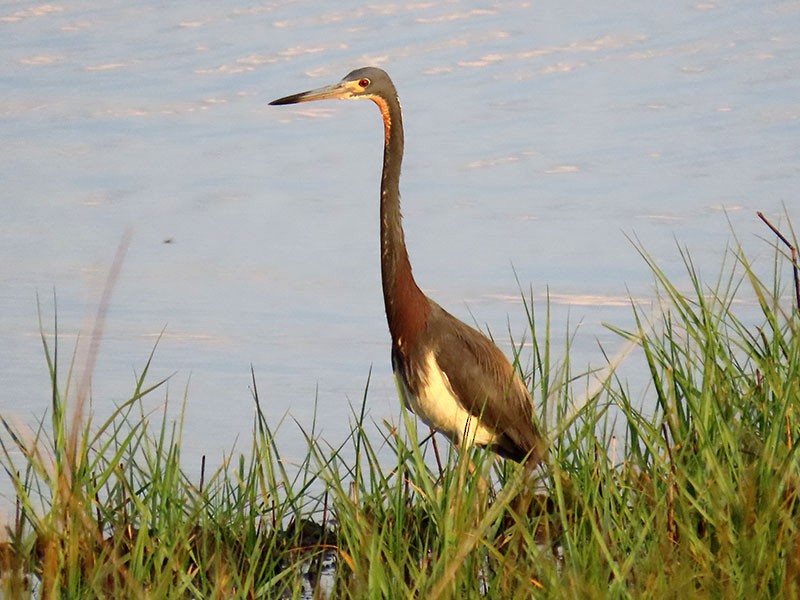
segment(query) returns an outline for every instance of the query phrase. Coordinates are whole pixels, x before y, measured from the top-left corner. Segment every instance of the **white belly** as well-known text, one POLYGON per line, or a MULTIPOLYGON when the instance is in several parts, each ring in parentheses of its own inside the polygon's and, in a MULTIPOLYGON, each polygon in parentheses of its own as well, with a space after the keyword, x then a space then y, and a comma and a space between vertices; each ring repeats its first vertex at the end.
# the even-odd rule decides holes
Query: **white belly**
POLYGON ((432 352, 426 358, 421 388, 418 395, 414 395, 404 384, 401 378, 397 378, 406 405, 429 426, 445 434, 459 444, 470 445, 474 443, 483 446, 492 444, 497 436, 493 431, 480 424, 479 419, 468 412, 458 403, 445 373, 439 367, 432 352))

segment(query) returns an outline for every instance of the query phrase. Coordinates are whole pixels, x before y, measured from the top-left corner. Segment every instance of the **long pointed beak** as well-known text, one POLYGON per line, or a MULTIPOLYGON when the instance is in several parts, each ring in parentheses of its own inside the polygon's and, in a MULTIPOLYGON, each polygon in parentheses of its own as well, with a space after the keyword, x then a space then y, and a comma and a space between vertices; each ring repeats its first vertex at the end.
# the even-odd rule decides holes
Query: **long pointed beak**
POLYGON ((351 91, 345 86, 343 82, 338 83, 280 98, 268 103, 271 105, 283 105, 325 99, 344 99, 350 97, 351 91))

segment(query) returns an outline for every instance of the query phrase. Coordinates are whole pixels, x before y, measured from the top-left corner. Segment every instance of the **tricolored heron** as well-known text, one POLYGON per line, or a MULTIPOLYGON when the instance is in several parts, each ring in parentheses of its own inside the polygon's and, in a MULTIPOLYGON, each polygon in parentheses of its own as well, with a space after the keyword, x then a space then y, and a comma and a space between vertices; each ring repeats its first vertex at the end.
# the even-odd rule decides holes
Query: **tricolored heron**
POLYGON ((396 88, 386 72, 373 66, 353 70, 339 83, 277 99, 269 104, 282 105, 325 99, 369 99, 376 103, 382 114, 385 132, 380 203, 381 266, 385 310, 392 341, 392 364, 403 404, 430 426, 446 435, 458 445, 474 443, 489 448, 504 457, 533 466, 541 461, 546 450, 544 440, 534 424, 531 397, 525 385, 506 357, 491 340, 477 330, 460 321, 423 294, 413 277, 405 242, 401 219, 399 182, 404 145, 401 108, 396 88))

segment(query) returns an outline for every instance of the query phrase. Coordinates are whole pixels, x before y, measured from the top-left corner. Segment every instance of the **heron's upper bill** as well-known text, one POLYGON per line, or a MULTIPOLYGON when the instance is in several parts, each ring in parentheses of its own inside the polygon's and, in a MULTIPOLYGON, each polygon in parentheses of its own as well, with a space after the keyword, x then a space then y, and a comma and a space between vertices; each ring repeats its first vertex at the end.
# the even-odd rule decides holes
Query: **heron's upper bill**
POLYGON ((356 90, 351 82, 343 81, 335 84, 287 96, 270 102, 270 105, 282 105, 326 99, 344 99, 351 98, 356 90))

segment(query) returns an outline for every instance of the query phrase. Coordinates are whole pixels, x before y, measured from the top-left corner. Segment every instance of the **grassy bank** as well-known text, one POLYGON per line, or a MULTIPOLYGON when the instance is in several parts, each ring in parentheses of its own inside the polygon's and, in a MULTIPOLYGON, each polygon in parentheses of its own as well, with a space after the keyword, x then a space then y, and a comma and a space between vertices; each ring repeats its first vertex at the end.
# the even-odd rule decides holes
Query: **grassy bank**
POLYGON ((10 598, 299 598, 304 597, 361 598, 794 598, 800 596, 800 419, 800 299, 796 299, 796 257, 789 254, 790 238, 776 241, 773 262, 753 266, 738 248, 712 282, 701 280, 687 254, 683 254, 689 285, 679 290, 642 250, 655 277, 656 311, 631 305, 637 327, 617 333, 642 351, 649 374, 648 390, 633 392, 611 369, 603 384, 576 408, 572 389, 585 389, 589 375, 573 372, 568 357, 553 357, 548 314, 533 313, 533 301, 527 302, 533 351, 528 377, 537 408, 553 439, 547 463, 534 484, 519 469, 479 450, 457 454, 445 443, 418 439, 411 418, 402 432, 365 422, 363 408, 351 416, 352 433, 343 447, 333 448, 315 436, 308 423, 307 452, 298 469, 286 467, 256 394, 251 453, 233 457, 217 470, 192 481, 181 468, 180 424, 143 414, 142 398, 162 393, 159 383, 148 383, 148 363, 129 399, 103 424, 84 412, 84 391, 58 357, 58 341, 43 341, 52 380, 52 408, 37 431, 20 430, 3 419, 2 462, 18 496, 17 513, 0 546, 3 594, 10 598), (744 318, 740 296, 751 300, 744 318))

